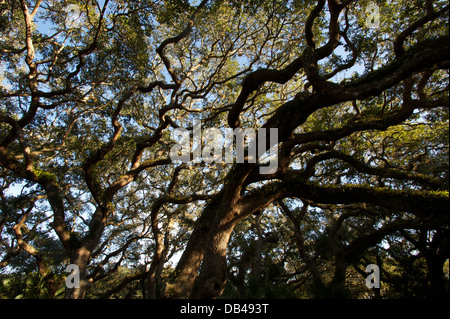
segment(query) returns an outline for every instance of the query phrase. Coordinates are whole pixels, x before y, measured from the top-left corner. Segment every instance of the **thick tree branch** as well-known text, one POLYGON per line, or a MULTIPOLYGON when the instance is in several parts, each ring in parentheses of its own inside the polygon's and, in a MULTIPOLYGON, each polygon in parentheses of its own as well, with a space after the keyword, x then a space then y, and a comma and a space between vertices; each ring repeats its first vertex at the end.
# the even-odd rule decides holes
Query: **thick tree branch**
POLYGON ((402 56, 405 52, 404 47, 404 43, 407 38, 415 31, 419 29, 429 22, 432 21, 441 16, 450 9, 448 5, 444 6, 440 11, 434 11, 431 3, 431 8, 428 8, 426 15, 408 26, 407 28, 398 35, 394 42, 394 51, 397 57, 402 56))
MULTIPOLYGON (((433 177, 417 173, 395 169, 375 167, 370 166, 363 162, 351 156, 335 150, 333 150, 313 157, 309 163, 308 161, 308 166, 304 171, 314 170, 314 166, 319 162, 331 159, 339 159, 349 164, 359 172, 386 178, 393 178, 399 180, 408 180, 417 182, 432 187, 433 190, 443 189, 444 183, 433 177)), ((308 176, 313 175, 312 171, 307 173, 308 176)))
POLYGON ((282 182, 273 182, 251 192, 242 198, 243 208, 250 211, 260 202, 269 201, 269 199, 273 201, 288 197, 304 199, 323 204, 337 204, 368 203, 388 209, 401 212, 409 212, 422 217, 433 215, 442 216, 447 219, 450 204, 448 192, 423 191, 406 189, 401 190, 378 188, 365 185, 349 185, 335 186, 331 185, 323 186, 317 183, 307 181, 297 178, 291 179, 287 175, 282 182))
POLYGON ((174 37, 169 38, 163 41, 160 45, 156 50, 156 51, 162 60, 165 66, 167 71, 170 75, 172 79, 175 84, 177 90, 181 85, 182 81, 178 77, 171 65, 170 61, 164 52, 165 47, 170 44, 176 44, 184 38, 188 36, 192 30, 196 17, 200 11, 206 4, 209 0, 203 0, 198 6, 189 19, 188 23, 184 30, 181 33, 174 37))
POLYGON ((370 74, 364 78, 350 84, 343 86, 333 86, 331 90, 315 93, 305 98, 299 96, 279 107, 276 112, 266 123, 263 127, 278 127, 279 131, 278 136, 280 141, 284 141, 289 138, 293 130, 305 122, 310 115, 316 111, 325 107, 348 101, 352 101, 356 99, 361 100, 372 96, 376 96, 380 94, 385 90, 394 86, 407 79, 414 73, 419 72, 440 63, 448 61, 449 51, 448 37, 444 37, 439 39, 425 41, 418 44, 409 50, 401 60, 396 60, 390 64, 383 68, 370 74))

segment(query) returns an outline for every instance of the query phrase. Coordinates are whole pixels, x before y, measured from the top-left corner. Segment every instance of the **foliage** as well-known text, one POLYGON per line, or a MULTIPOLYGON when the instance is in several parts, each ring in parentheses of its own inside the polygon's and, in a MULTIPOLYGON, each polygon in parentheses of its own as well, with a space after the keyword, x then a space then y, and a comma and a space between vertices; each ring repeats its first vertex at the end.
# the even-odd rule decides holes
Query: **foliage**
POLYGON ((0 298, 156 298, 179 297, 250 298, 430 298, 448 296, 449 206, 448 3, 440 0, 390 1, 288 1, 234 0, 174 1, 96 0, 34 1, 0 1, 0 298), (272 174, 258 174, 260 163, 180 163, 171 161, 172 131, 180 127, 192 130, 193 120, 201 120, 203 128, 278 128, 277 171, 272 174), (65 267, 72 262, 82 267, 82 289, 64 289, 65 267), (382 288, 370 290, 364 285, 366 265, 375 263, 381 267, 382 288), (373 28, 367 24, 367 7, 375 2, 380 10, 380 26, 373 28))

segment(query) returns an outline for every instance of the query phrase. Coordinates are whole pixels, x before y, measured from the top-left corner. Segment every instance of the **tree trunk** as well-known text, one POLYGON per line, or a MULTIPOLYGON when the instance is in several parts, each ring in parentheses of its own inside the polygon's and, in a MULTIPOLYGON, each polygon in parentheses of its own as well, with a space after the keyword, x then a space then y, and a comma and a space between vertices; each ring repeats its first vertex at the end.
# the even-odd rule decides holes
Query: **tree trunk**
POLYGON ((60 278, 58 278, 55 274, 51 273, 46 279, 48 288, 47 299, 54 299, 57 291, 64 283, 64 281, 60 278))
POLYGON ((90 251, 83 247, 81 247, 70 254, 70 263, 79 266, 79 287, 67 288, 66 285, 65 299, 84 299, 87 290, 90 284, 87 279, 87 267, 91 253, 90 251))
POLYGON ((159 294, 158 277, 159 270, 161 269, 163 262, 163 254, 165 248, 163 242, 163 235, 159 232, 155 235, 155 239, 156 245, 155 250, 152 262, 149 270, 148 281, 149 279, 148 288, 148 299, 156 299, 159 294))
POLYGON ((432 256, 427 256, 426 260, 428 269, 430 283, 431 293, 431 297, 437 299, 448 297, 448 293, 446 290, 445 285, 443 267, 446 260, 437 255, 430 255, 432 256))
POLYGON ((231 222, 227 219, 222 219, 217 226, 213 226, 206 250, 200 274, 195 284, 192 297, 205 299, 216 298, 220 296, 224 290, 227 279, 227 264, 226 260, 228 243, 232 232, 236 224, 235 222, 231 222))
POLYGON ((345 286, 346 275, 347 265, 344 259, 338 254, 335 257, 335 269, 334 276, 331 282, 329 283, 326 295, 327 298, 349 298, 350 296, 348 291, 345 286))
POLYGON ((175 278, 167 286, 165 296, 169 298, 184 299, 189 298, 193 289, 203 257, 205 252, 207 240, 210 232, 210 225, 213 223, 216 211, 216 206, 211 202, 205 209, 197 221, 196 226, 193 231, 186 247, 177 265, 175 272, 175 278))
POLYGON ((227 247, 232 231, 238 222, 259 207, 253 207, 242 215, 242 202, 239 206, 238 201, 241 197, 242 186, 246 178, 252 169, 252 165, 242 164, 242 166, 229 173, 226 184, 221 192, 207 205, 198 221, 185 250, 175 270, 176 278, 171 286, 169 296, 177 298, 216 298, 221 295, 225 286, 227 277, 227 268, 226 259, 227 247), (197 274, 202 263, 200 274, 197 274))

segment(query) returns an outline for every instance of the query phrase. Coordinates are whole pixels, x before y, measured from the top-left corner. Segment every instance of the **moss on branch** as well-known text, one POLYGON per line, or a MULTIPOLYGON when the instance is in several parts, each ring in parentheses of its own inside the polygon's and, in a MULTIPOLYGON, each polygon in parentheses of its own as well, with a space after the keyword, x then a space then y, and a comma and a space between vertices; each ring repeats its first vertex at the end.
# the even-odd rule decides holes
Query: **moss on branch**
POLYGON ((32 171, 33 174, 37 181, 41 183, 47 183, 51 182, 57 184, 57 177, 55 174, 45 171, 33 168, 32 171))
POLYGON ((282 181, 270 183, 257 189, 251 191, 246 197, 248 199, 252 198, 256 200, 269 197, 277 198, 296 197, 312 201, 323 204, 347 204, 363 202, 386 208, 391 210, 408 212, 425 216, 431 214, 448 214, 450 206, 449 195, 448 191, 431 191, 411 189, 394 189, 375 187, 365 184, 349 185, 324 185, 298 178, 287 177, 282 181))

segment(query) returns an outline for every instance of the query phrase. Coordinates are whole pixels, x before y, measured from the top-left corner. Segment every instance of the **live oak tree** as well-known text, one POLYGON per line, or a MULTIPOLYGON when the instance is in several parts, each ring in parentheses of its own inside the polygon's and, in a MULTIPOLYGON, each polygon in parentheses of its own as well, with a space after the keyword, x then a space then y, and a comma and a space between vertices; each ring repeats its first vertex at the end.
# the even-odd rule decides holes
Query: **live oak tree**
POLYGON ((104 297, 116 296, 129 287, 122 297, 169 298, 216 298, 222 295, 237 297, 345 297, 351 295, 351 285, 370 262, 382 265, 383 279, 395 290, 405 286, 395 276, 395 269, 406 269, 407 260, 420 259, 426 269, 427 297, 448 295, 444 267, 449 256, 448 137, 448 4, 444 1, 278 1, 58 1, 5 0, 0 3, 0 86, 1 246, 0 265, 8 274, 17 271, 19 257, 36 263, 50 298, 63 288, 63 270, 68 263, 80 266, 80 288, 66 288, 65 298, 104 297), (261 163, 178 163, 171 160, 172 132, 179 127, 191 130, 194 120, 201 120, 202 128, 278 128, 277 145, 267 139, 267 148, 277 146, 277 171, 260 175, 261 163), (376 3, 380 16, 366 11, 376 3))

